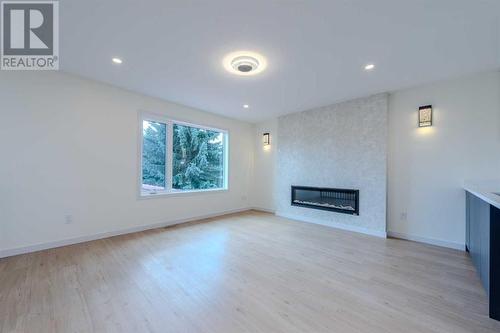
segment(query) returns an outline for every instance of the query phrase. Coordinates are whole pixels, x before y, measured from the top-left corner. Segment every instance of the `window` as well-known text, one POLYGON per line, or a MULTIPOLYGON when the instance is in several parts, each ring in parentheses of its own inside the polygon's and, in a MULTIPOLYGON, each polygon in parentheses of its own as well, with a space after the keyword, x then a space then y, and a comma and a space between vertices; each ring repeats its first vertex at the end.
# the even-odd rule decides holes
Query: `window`
POLYGON ((227 188, 227 131, 205 127, 162 118, 157 116, 143 114, 141 118, 142 133, 141 152, 141 164, 140 189, 143 196, 162 194, 179 193, 199 191, 221 190, 227 188))
POLYGON ((173 167, 172 188, 180 190, 192 190, 224 188, 224 134, 219 131, 184 125, 174 123, 173 128, 173 167))
POLYGON ((166 190, 166 136, 167 126, 165 123, 143 120, 142 165, 142 189, 151 191, 166 190))

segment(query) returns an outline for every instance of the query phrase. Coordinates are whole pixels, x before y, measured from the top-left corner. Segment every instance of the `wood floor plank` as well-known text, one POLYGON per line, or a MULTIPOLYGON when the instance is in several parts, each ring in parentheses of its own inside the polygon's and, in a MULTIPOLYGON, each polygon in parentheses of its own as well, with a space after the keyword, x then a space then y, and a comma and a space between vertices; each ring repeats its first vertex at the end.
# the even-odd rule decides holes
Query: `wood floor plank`
POLYGON ((383 239, 290 220, 259 212, 248 212, 173 227, 157 229, 13 257, 0 259, 0 332, 287 332, 500 332, 500 322, 489 319, 486 295, 467 254, 463 252, 394 239, 383 239))

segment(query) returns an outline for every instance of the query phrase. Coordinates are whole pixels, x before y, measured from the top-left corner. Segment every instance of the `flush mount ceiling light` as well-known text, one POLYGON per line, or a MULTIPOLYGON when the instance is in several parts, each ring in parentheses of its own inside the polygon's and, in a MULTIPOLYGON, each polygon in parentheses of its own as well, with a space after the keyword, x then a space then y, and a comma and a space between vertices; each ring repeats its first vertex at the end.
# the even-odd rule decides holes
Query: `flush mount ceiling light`
POLYGON ((112 62, 116 64, 122 64, 123 60, 122 62, 122 59, 115 57, 113 59, 112 57, 112 62))
POLYGON ((244 104, 243 107, 244 108, 246 109, 250 107, 249 106, 248 104, 244 104))
POLYGON ((262 72, 267 66, 267 62, 263 56, 257 53, 249 51, 239 51, 228 54, 224 57, 223 64, 224 68, 229 72, 238 75, 244 76, 248 76, 255 75, 262 72))

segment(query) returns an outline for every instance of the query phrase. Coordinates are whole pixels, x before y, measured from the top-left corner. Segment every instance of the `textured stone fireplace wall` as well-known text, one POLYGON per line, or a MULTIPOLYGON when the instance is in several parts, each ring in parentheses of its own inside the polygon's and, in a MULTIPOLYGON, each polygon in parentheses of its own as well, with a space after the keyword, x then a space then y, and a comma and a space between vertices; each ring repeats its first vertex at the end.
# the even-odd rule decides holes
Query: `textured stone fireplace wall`
POLYGON ((281 216, 382 236, 386 234, 387 135, 388 97, 386 93, 376 95, 298 113, 283 116, 278 119, 278 142, 276 196, 276 213, 281 216), (290 206, 291 185, 360 189, 360 216, 353 216, 299 207, 290 206))

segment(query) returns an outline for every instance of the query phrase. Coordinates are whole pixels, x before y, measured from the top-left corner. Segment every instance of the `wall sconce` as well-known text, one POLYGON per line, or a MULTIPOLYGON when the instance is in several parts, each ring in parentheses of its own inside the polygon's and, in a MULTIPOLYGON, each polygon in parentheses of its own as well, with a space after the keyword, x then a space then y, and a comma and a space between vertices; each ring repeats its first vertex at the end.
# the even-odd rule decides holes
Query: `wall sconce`
POLYGON ((270 133, 263 133, 263 142, 264 146, 269 146, 270 144, 270 133))
POLYGON ((425 105, 427 106, 423 106, 419 107, 419 127, 425 127, 432 126, 432 105, 425 105))

